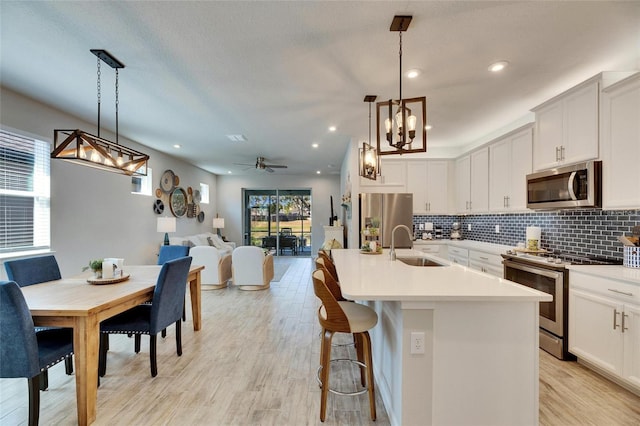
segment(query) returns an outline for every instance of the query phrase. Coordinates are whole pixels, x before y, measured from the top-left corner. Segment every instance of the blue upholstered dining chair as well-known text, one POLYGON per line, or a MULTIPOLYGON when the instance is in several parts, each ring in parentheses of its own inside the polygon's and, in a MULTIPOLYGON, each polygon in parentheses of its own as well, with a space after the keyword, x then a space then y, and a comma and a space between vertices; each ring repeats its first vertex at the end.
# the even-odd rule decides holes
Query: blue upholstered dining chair
MULTIPOLYGON (((164 245, 160 248, 157 265, 162 265, 168 261, 188 256, 189 252, 189 247, 180 245, 164 245)), ((186 310, 183 305, 183 313, 182 317, 183 321, 186 321, 186 310)), ((136 341, 136 353, 139 352, 139 337, 136 341)), ((166 330, 162 330, 162 337, 166 337, 166 330)))
POLYGON ((174 245, 164 245, 160 247, 157 265, 162 265, 168 261, 173 260, 179 258, 188 256, 189 248, 188 246, 174 245))
MULTIPOLYGON (((40 256, 8 261, 4 262, 6 272, 8 279, 15 282, 21 287, 61 279, 61 275, 57 261, 53 255, 40 256)), ((65 359, 66 374, 71 375, 73 372, 73 361, 71 356, 65 359)), ((48 387, 48 374, 46 369, 41 376, 41 390, 46 390, 48 387)), ((36 332, 51 329, 51 327, 36 327, 36 332)))
POLYGON ((0 281, 0 343, 0 378, 27 378, 28 382, 29 402, 29 425, 37 425, 39 418, 40 397, 39 393, 40 377, 48 368, 65 359, 69 359, 73 352, 73 331, 68 328, 52 328, 36 333, 30 312, 19 286, 14 281, 0 281))
POLYGON ((176 348, 178 356, 182 356, 181 327, 181 317, 183 310, 183 303, 186 290, 186 283, 192 259, 191 257, 184 257, 169 261, 163 265, 156 283, 151 305, 138 305, 129 310, 103 321, 100 326, 101 334, 100 338, 99 371, 100 376, 106 375, 107 353, 106 345, 109 334, 134 334, 138 339, 142 334, 150 335, 150 354, 151 376, 155 377, 157 373, 156 348, 157 334, 175 322, 176 330, 176 348))

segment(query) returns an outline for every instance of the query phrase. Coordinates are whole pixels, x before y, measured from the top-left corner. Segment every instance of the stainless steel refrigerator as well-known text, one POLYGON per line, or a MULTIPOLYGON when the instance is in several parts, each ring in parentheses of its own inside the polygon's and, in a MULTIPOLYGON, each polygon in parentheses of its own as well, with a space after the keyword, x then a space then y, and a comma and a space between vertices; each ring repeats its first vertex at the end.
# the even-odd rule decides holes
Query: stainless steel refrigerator
MULTIPOLYGON (((413 235, 413 202, 412 200, 413 194, 409 193, 364 193, 359 195, 360 219, 359 223, 361 232, 366 227, 379 227, 380 241, 383 247, 387 248, 391 246, 391 232, 396 225, 406 225, 413 235)), ((408 248, 412 247, 412 239, 404 229, 397 229, 395 237, 395 248, 408 248)), ((360 247, 362 244, 362 235, 360 235, 360 247)))

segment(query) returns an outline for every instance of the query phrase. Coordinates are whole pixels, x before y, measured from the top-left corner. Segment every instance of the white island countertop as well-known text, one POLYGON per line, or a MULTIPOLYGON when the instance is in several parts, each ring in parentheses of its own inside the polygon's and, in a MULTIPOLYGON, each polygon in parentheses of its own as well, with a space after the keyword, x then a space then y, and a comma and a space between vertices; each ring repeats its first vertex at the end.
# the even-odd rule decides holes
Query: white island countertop
POLYGON ((397 257, 424 257, 445 266, 424 267, 408 265, 399 260, 391 261, 388 248, 381 254, 363 254, 357 249, 332 250, 332 255, 339 275, 342 294, 347 298, 355 300, 376 300, 426 302, 449 301, 538 301, 545 302, 552 301, 552 296, 506 280, 462 266, 451 263, 443 259, 426 254, 421 251, 409 249, 396 249, 397 257))

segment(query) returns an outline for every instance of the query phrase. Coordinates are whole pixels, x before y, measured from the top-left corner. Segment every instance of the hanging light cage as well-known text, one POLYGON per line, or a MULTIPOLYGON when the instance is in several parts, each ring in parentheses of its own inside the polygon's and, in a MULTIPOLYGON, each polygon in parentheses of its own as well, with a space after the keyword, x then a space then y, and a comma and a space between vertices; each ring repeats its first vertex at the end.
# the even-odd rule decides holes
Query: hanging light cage
POLYGON ((371 103, 375 101, 377 97, 376 95, 365 95, 364 102, 369 102, 369 138, 368 142, 363 142, 362 147, 359 151, 359 176, 372 180, 376 180, 378 175, 380 174, 380 161, 377 153, 377 149, 371 145, 371 103))
POLYGON ((51 159, 61 159, 103 170, 131 176, 146 176, 149 156, 119 144, 118 137, 118 69, 126 67, 106 50, 96 49, 91 49, 91 53, 97 56, 98 98, 98 137, 79 129, 72 130, 54 129, 54 148, 51 154, 51 159), (115 107, 116 139, 115 143, 100 137, 100 108, 101 104, 100 83, 100 60, 116 70, 116 103, 115 107))
POLYGON ((51 158, 61 159, 107 171, 119 173, 131 176, 146 176, 149 156, 145 154, 77 129, 73 130, 67 130, 55 129, 54 134, 54 149, 51 154, 51 158))
POLYGON ((377 152, 379 156, 395 154, 426 152, 426 96, 403 99, 402 94, 402 33, 408 29, 412 16, 398 16, 394 17, 389 31, 399 32, 399 99, 380 102, 376 103, 377 145, 377 152))

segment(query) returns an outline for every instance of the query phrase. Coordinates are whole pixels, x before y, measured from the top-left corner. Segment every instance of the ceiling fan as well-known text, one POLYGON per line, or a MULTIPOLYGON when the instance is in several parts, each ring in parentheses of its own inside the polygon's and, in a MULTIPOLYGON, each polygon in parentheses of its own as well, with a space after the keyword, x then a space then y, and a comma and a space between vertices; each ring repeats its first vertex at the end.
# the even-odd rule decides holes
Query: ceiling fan
MULTIPOLYGON (((265 158, 260 156, 256 158, 255 167, 256 169, 265 170, 270 173, 273 173, 275 168, 287 168, 287 166, 285 165, 267 164, 265 162, 265 158)), ((238 165, 253 166, 253 164, 239 163, 235 163, 238 165)))

